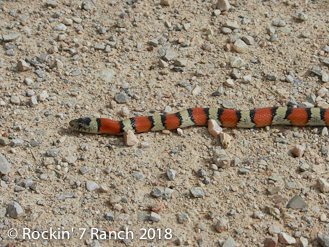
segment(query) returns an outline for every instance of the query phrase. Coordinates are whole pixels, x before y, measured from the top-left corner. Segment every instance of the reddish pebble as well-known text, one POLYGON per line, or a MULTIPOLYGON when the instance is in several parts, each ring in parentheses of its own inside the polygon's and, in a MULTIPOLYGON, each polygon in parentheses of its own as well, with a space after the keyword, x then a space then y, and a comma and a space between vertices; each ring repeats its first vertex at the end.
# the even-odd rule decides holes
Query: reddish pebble
POLYGON ((278 242, 278 237, 272 237, 270 238, 266 238, 265 241, 264 247, 276 247, 278 242))
POLYGON ((150 207, 150 208, 153 212, 158 213, 162 211, 165 207, 166 206, 162 203, 157 203, 151 206, 150 207))
POLYGON ((288 100, 284 98, 281 99, 277 102, 282 103, 288 103, 288 100))
POLYGON ((293 155, 297 157, 299 157, 303 156, 305 149, 304 147, 300 145, 296 145, 292 150, 293 155))

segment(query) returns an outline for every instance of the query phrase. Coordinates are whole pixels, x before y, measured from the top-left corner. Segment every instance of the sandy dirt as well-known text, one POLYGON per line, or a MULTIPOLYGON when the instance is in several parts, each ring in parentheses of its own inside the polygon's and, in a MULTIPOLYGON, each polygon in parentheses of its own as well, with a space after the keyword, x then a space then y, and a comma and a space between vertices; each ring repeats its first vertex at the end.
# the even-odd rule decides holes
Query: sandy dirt
POLYGON ((222 148, 217 138, 210 135, 205 127, 194 127, 183 129, 183 136, 175 132, 151 132, 136 134, 140 144, 127 148, 122 136, 95 135, 76 132, 69 128, 69 120, 82 117, 102 117, 119 120, 129 117, 171 113, 194 107, 228 107, 240 110, 279 106, 320 107, 329 108, 327 77, 329 73, 329 2, 325 0, 313 1, 231 1, 230 11, 218 11, 215 1, 196 1, 178 0, 170 1, 169 6, 161 5, 159 1, 111 1, 95 0, 95 7, 91 1, 6 1, 0 1, 1 52, 0 64, 0 152, 11 167, 0 176, 0 246, 227 246, 284 246, 288 243, 299 243, 303 246, 329 246, 328 186, 321 191, 318 182, 321 177, 329 183, 328 128, 276 126, 256 129, 224 129, 233 139, 226 150, 229 166, 221 167, 214 161, 214 155, 222 148), (291 150, 299 144, 306 149, 302 157, 294 157, 291 150), (244 65, 232 70, 232 57, 242 58, 244 65), (290 208, 286 205, 296 195, 300 200, 297 204, 302 208, 290 208), (241 54, 234 45, 237 39, 245 40, 241 54), (176 174, 173 180, 168 179, 167 169, 176 174), (327 245, 322 241, 327 236, 327 245))

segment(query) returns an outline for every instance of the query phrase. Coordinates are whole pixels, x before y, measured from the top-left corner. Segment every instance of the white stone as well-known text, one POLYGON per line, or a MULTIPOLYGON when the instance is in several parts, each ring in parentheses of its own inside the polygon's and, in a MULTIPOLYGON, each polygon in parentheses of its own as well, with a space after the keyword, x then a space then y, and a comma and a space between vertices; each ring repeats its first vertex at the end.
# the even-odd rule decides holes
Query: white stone
POLYGON ((322 82, 329 82, 329 75, 325 73, 322 73, 322 82))
POLYGON ((327 91, 329 90, 325 88, 321 88, 317 91, 317 95, 321 97, 325 96, 329 91, 327 91))
POLYGON ((239 68, 244 66, 247 64, 242 59, 238 57, 233 56, 229 58, 230 62, 230 66, 233 68, 239 68))
POLYGON ((329 183, 325 180, 327 179, 322 178, 318 178, 317 182, 318 188, 319 186, 320 191, 324 193, 329 192, 329 183))
POLYGON ((217 121, 213 119, 210 119, 208 122, 208 131, 211 135, 216 137, 217 136, 222 132, 222 128, 218 125, 217 121))
POLYGON ((72 19, 75 23, 79 23, 78 24, 82 22, 82 19, 78 17, 72 17, 72 19))
POLYGON ((19 97, 17 96, 12 96, 10 100, 11 103, 14 104, 20 104, 20 102, 21 102, 19 97))
POLYGON ((254 43, 254 38, 252 36, 246 35, 244 35, 240 38, 248 45, 253 45, 254 43))
POLYGON ((156 214, 155 212, 151 212, 150 219, 152 221, 157 222, 161 220, 161 219, 160 215, 156 214))
POLYGON ((124 133, 124 139, 126 146, 134 146, 138 144, 138 141, 136 137, 132 131, 130 130, 126 131, 124 133))
POLYGON ((73 20, 68 18, 64 18, 62 23, 68 26, 72 25, 73 24, 73 20))
POLYGON ((235 22, 228 20, 224 23, 224 26, 232 29, 236 29, 240 28, 239 24, 238 24, 235 22))
POLYGON ((238 39, 233 45, 233 49, 237 52, 242 53, 246 53, 248 51, 248 47, 246 43, 240 39, 238 39))
POLYGON ((149 148, 150 146, 148 142, 143 142, 140 144, 141 148, 149 148))
POLYGON ((234 80, 232 79, 227 79, 224 83, 225 85, 231 88, 235 87, 234 86, 234 80))
POLYGON ((192 94, 194 96, 198 95, 201 91, 201 87, 199 86, 197 86, 193 89, 192 94))
POLYGON ((177 128, 177 133, 179 136, 183 136, 184 134, 183 130, 181 128, 177 128))
POLYGON ((39 98, 38 96, 39 101, 43 102, 44 101, 48 98, 48 94, 47 91, 42 91, 42 92, 39 96, 39 98))
POLYGON ((60 23, 55 26, 53 28, 54 31, 66 31, 67 29, 67 27, 62 23, 60 23))
POLYGON ((63 62, 58 59, 55 59, 55 63, 57 68, 62 69, 64 66, 63 62))
POLYGON ((189 23, 184 23, 183 26, 184 30, 186 31, 190 28, 191 24, 189 23))
POLYGON ((279 242, 285 244, 294 244, 296 243, 296 239, 293 237, 292 237, 285 233, 280 233, 279 236, 279 242))
POLYGON ((215 16, 219 16, 221 13, 222 12, 218 9, 216 9, 215 11, 214 9, 214 14, 215 16))
POLYGON ((302 237, 300 237, 300 239, 301 247, 307 247, 308 245, 308 240, 306 238, 302 237))
POLYGON ((86 189, 89 191, 93 191, 99 188, 99 185, 92 181, 87 181, 86 184, 86 189))
POLYGON ((63 160, 63 161, 68 163, 71 164, 76 163, 74 162, 78 159, 77 158, 76 156, 67 156, 69 157, 65 157, 63 160))
POLYGON ((325 126, 322 130, 321 135, 323 136, 327 136, 328 134, 328 128, 326 127, 325 126))
POLYGON ((10 171, 11 166, 10 164, 4 156, 0 153, 0 173, 4 174, 8 174, 10 171))
POLYGON ((58 6, 58 3, 56 1, 48 0, 46 3, 47 6, 54 7, 54 8, 58 6))
POLYGON ((252 75, 251 74, 243 76, 243 82, 250 83, 252 80, 252 75))
POLYGON ((37 97, 36 96, 32 96, 30 99, 30 105, 33 106, 38 104, 37 97))
POLYGON ((169 66, 169 64, 168 63, 161 59, 159 59, 158 65, 160 66, 158 67, 165 68, 169 66))
POLYGON ((164 110, 164 114, 168 114, 171 113, 172 109, 170 106, 166 106, 164 110))
POLYGON ((29 78, 25 78, 24 81, 26 85, 30 86, 33 82, 33 80, 29 78))
POLYGON ((268 230, 271 235, 278 234, 281 232, 280 227, 277 225, 273 225, 269 226, 268 230))
POLYGON ((122 107, 122 108, 118 113, 123 117, 128 117, 128 116, 130 113, 129 109, 126 107, 122 107))
POLYGON ((106 69, 101 71, 96 74, 96 77, 98 77, 106 83, 110 83, 112 79, 115 74, 115 71, 111 69, 106 69))

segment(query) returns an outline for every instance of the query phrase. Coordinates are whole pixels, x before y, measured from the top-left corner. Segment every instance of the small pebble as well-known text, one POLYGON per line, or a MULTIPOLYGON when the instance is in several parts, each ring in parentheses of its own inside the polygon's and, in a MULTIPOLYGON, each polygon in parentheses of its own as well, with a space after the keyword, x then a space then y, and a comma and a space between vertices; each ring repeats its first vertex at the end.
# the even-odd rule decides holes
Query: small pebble
POLYGON ((302 12, 298 14, 298 19, 302 21, 306 21, 308 18, 308 16, 304 13, 302 12))
POLYGON ((269 237, 271 238, 266 238, 265 240, 264 247, 276 247, 278 242, 278 237, 269 237))
POLYGON ((23 210, 21 206, 16 202, 10 202, 12 203, 8 203, 7 208, 7 212, 9 217, 16 219, 20 217, 23 213, 23 210))
POLYGON ((228 221, 226 219, 222 218, 220 218, 217 223, 216 222, 215 228, 218 233, 220 233, 224 231, 227 231, 228 229, 228 221))
POLYGON ((211 135, 215 137, 219 135, 222 131, 222 129, 218 124, 216 120, 212 119, 211 118, 208 122, 208 131, 211 135))
POLYGON ((187 222, 189 219, 189 218, 188 214, 187 214, 181 213, 183 214, 178 214, 177 219, 179 224, 183 224, 187 222))
POLYGON ((239 39, 233 44, 233 48, 236 52, 240 53, 244 53, 248 52, 248 47, 246 43, 240 39, 239 39))
POLYGON ((163 195, 164 193, 164 189, 161 187, 156 187, 152 190, 151 194, 155 197, 159 197, 163 195))
POLYGON ((174 180, 176 175, 177 171, 171 169, 167 169, 166 172, 167 176, 169 180, 174 180))
POLYGON ((220 10, 222 11, 226 11, 230 9, 231 5, 230 7, 230 4, 228 0, 218 0, 217 3, 216 7, 220 10))
POLYGON ((99 188, 98 184, 92 181, 87 181, 86 184, 86 189, 89 191, 93 191, 99 188))
POLYGON ((66 31, 67 29, 66 25, 62 24, 64 23, 60 23, 55 26, 53 28, 54 31, 66 31))
POLYGON ((172 5, 174 0, 160 0, 160 4, 166 6, 171 6, 172 5))
POLYGON ((134 131, 129 130, 124 132, 124 139, 126 146, 127 146, 131 147, 136 145, 138 144, 138 140, 134 133, 132 132, 134 131))
POLYGON ((122 104, 127 102, 128 98, 126 94, 127 93, 121 92, 117 94, 116 93, 115 99, 117 103, 122 104))
POLYGON ((288 208, 301 209, 306 207, 307 205, 303 199, 298 195, 296 195, 288 202, 287 206, 288 208))
POLYGON ((295 145, 291 151, 295 157, 302 157, 305 151, 305 148, 304 147, 300 145, 296 145, 296 147, 295 145))
POLYGON ((192 187, 190 190, 191 194, 196 198, 202 198, 204 196, 204 192, 202 188, 200 187, 192 187))
POLYGON ((282 233, 279 234, 279 242, 284 244, 288 244, 291 245, 296 243, 296 239, 294 237, 290 236, 287 234, 282 232, 282 233))
POLYGON ((329 182, 325 181, 327 180, 323 178, 318 178, 317 183, 317 184, 319 188, 322 193, 326 193, 329 192, 329 182))
POLYGON ((161 220, 161 219, 160 215, 156 214, 158 213, 152 212, 151 211, 150 220, 156 222, 157 222, 161 220))

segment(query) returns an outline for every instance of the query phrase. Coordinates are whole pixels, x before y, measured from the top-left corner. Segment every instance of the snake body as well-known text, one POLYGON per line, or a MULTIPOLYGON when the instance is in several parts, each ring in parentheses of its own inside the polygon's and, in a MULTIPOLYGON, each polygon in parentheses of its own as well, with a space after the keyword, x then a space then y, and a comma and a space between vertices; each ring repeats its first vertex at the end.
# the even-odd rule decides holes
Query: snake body
POLYGON ((81 118, 70 121, 70 126, 75 130, 83 132, 99 134, 121 134, 128 130, 138 133, 143 132, 153 131, 170 130, 192 126, 206 126, 209 119, 214 119, 221 127, 235 127, 246 128, 263 127, 271 125, 312 126, 329 126, 329 109, 315 108, 299 108, 277 107, 270 107, 252 110, 235 110, 220 108, 191 108, 172 114, 148 116, 141 116, 129 118, 121 121, 116 121, 105 118, 81 118))

